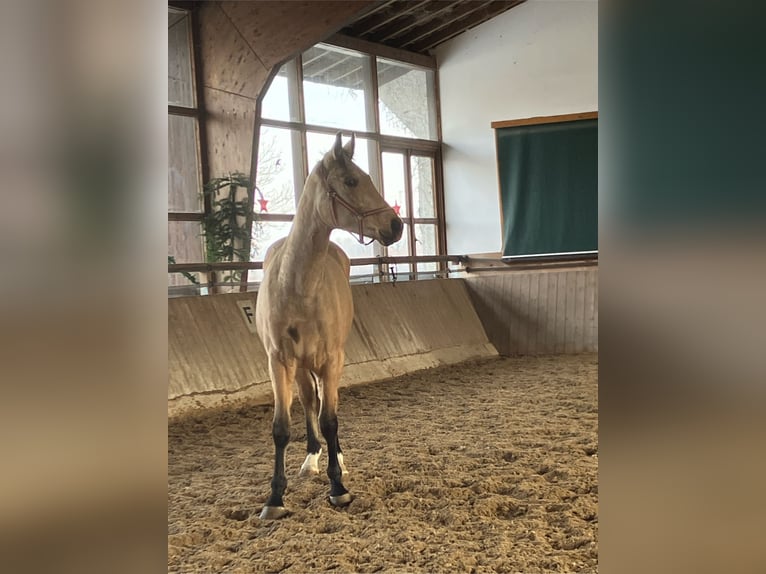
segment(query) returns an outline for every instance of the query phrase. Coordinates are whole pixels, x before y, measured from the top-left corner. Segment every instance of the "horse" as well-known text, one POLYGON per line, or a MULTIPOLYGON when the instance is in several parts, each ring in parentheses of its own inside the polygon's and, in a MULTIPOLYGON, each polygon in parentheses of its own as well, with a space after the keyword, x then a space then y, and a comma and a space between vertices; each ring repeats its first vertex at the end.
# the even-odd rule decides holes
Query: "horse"
POLYGON ((318 462, 321 452, 318 428, 326 441, 328 453, 327 475, 330 482, 330 503, 339 508, 347 505, 354 499, 341 481, 346 471, 338 438, 338 387, 344 364, 344 346, 352 325, 354 310, 349 280, 350 260, 339 246, 329 240, 332 229, 343 229, 358 235, 358 240, 363 243, 365 236, 387 247, 399 240, 403 230, 402 220, 385 201, 368 175, 353 162, 355 135, 344 145, 339 131, 333 146, 314 167, 305 183, 291 230, 286 238, 280 239, 269 248, 264 259, 264 273, 256 303, 256 328, 267 355, 274 398, 272 433, 275 450, 274 468, 270 495, 260 515, 260 519, 279 519, 289 514, 282 501, 287 483, 285 472, 285 452, 290 439, 290 412, 293 396, 293 382, 297 383, 298 395, 305 413, 307 434, 307 455, 298 476, 319 474, 318 462))

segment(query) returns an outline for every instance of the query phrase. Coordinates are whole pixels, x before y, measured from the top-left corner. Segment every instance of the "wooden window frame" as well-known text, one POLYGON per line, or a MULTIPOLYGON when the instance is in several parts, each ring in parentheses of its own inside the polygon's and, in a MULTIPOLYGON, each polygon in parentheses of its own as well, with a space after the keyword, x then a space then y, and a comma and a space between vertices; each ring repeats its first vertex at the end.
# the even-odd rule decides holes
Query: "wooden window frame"
MULTIPOLYGON (((409 255, 413 258, 417 253, 414 231, 416 224, 431 224, 436 226, 436 256, 444 256, 447 252, 444 201, 441 119, 438 85, 438 72, 435 58, 392 48, 337 34, 320 43, 353 50, 370 59, 371 83, 370 88, 372 131, 353 130, 356 136, 375 142, 376 152, 370 171, 374 181, 376 176, 382 190, 382 154, 384 150, 405 155, 407 213, 412 214, 412 197, 410 160, 412 156, 430 157, 433 161, 434 210, 435 218, 406 218, 410 232, 409 255), (396 61, 433 72, 433 116, 436 126, 436 140, 430 140, 381 134, 378 99, 377 57, 396 61)), ((269 127, 292 130, 300 134, 304 182, 310 171, 307 155, 307 133, 312 132, 333 135, 338 132, 338 128, 308 124, 305 120, 305 108, 303 82, 302 52, 294 58, 298 78, 288 81, 297 81, 297 93, 299 112, 299 121, 276 120, 262 117, 260 104, 282 65, 276 67, 258 98, 258 109, 256 113, 252 176, 254 183, 257 175, 258 141, 261 127, 269 127)), ((294 215, 261 213, 258 218, 262 221, 293 221, 294 215)), ((388 249, 375 243, 376 255, 385 256, 388 249)), ((446 272, 447 260, 437 262, 437 272, 446 272)), ((417 264, 413 263, 413 273, 417 276, 417 264)), ((296 207, 300 192, 296 189, 296 207)))
MULTIPOLYGON (((189 51, 191 62, 192 93, 194 98, 194 106, 190 107, 168 104, 168 116, 192 117, 196 120, 195 125, 196 138, 195 139, 198 179, 200 187, 197 191, 201 194, 209 176, 209 168, 207 160, 207 145, 205 124, 203 84, 201 64, 202 61, 198 39, 200 34, 198 11, 193 7, 177 2, 169 2, 168 8, 185 12, 189 20, 189 51)), ((212 201, 210 197, 203 195, 203 203, 201 212, 168 211, 168 222, 203 221, 204 217, 212 211, 212 201)), ((200 283, 209 282, 215 283, 215 271, 211 271, 208 278, 204 272, 200 272, 200 283)))

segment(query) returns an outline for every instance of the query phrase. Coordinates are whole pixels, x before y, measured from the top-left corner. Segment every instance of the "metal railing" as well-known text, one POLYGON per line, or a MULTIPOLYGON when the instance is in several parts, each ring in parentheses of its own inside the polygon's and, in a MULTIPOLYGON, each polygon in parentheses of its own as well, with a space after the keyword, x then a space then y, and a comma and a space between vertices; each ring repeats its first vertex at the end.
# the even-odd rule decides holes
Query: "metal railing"
MULTIPOLYGON (((474 273, 492 273, 497 272, 551 269, 598 265, 598 255, 582 256, 543 256, 532 259, 512 260, 495 257, 475 257, 464 255, 443 255, 439 256, 383 256, 350 259, 352 267, 367 266, 377 266, 377 273, 353 275, 349 278, 352 283, 378 283, 465 276, 474 273), (411 264, 436 263, 438 269, 426 271, 414 271, 411 264), (398 265, 404 265, 410 268, 398 269, 398 265)), ((169 287, 169 296, 205 295, 221 292, 235 292, 258 291, 259 281, 221 281, 219 275, 225 272, 263 270, 263 261, 249 262, 182 263, 168 265, 168 273, 206 273, 208 281, 169 287)))

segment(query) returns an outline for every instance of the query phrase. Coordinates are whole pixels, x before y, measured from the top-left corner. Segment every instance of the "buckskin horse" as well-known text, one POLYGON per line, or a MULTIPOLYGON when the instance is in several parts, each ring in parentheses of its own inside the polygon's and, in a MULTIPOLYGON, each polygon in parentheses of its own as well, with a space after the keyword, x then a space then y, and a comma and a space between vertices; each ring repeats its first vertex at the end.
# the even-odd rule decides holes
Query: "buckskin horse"
POLYGON ((333 147, 313 169, 305 183, 291 230, 286 238, 279 240, 268 249, 264 262, 264 275, 256 302, 256 327, 267 354, 274 397, 273 436, 275 456, 271 493, 260 515, 260 519, 277 519, 289 514, 282 501, 287 483, 285 472, 285 451, 290 439, 290 411, 293 395, 293 381, 297 382, 298 394, 305 412, 307 432, 307 454, 299 475, 317 474, 321 447, 318 436, 319 428, 327 443, 328 457, 327 475, 330 481, 330 503, 339 507, 348 505, 353 498, 341 481, 346 471, 338 438, 338 387, 344 364, 344 348, 353 320, 353 300, 349 282, 350 260, 340 248, 329 240, 331 231, 337 228, 358 234, 358 241, 363 242, 365 236, 388 246, 401 239, 403 223, 377 190, 370 177, 353 162, 355 135, 344 146, 339 132, 333 147))

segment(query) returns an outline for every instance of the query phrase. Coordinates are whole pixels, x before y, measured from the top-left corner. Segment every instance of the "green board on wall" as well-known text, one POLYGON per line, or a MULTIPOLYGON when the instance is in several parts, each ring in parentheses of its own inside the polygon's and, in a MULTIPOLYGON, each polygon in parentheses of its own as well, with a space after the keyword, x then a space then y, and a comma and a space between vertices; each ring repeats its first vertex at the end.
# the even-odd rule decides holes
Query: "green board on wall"
POLYGON ((502 126, 516 122, 495 122, 496 143, 503 222, 503 258, 574 254, 595 254, 598 248, 598 155, 597 118, 545 123, 502 126))

